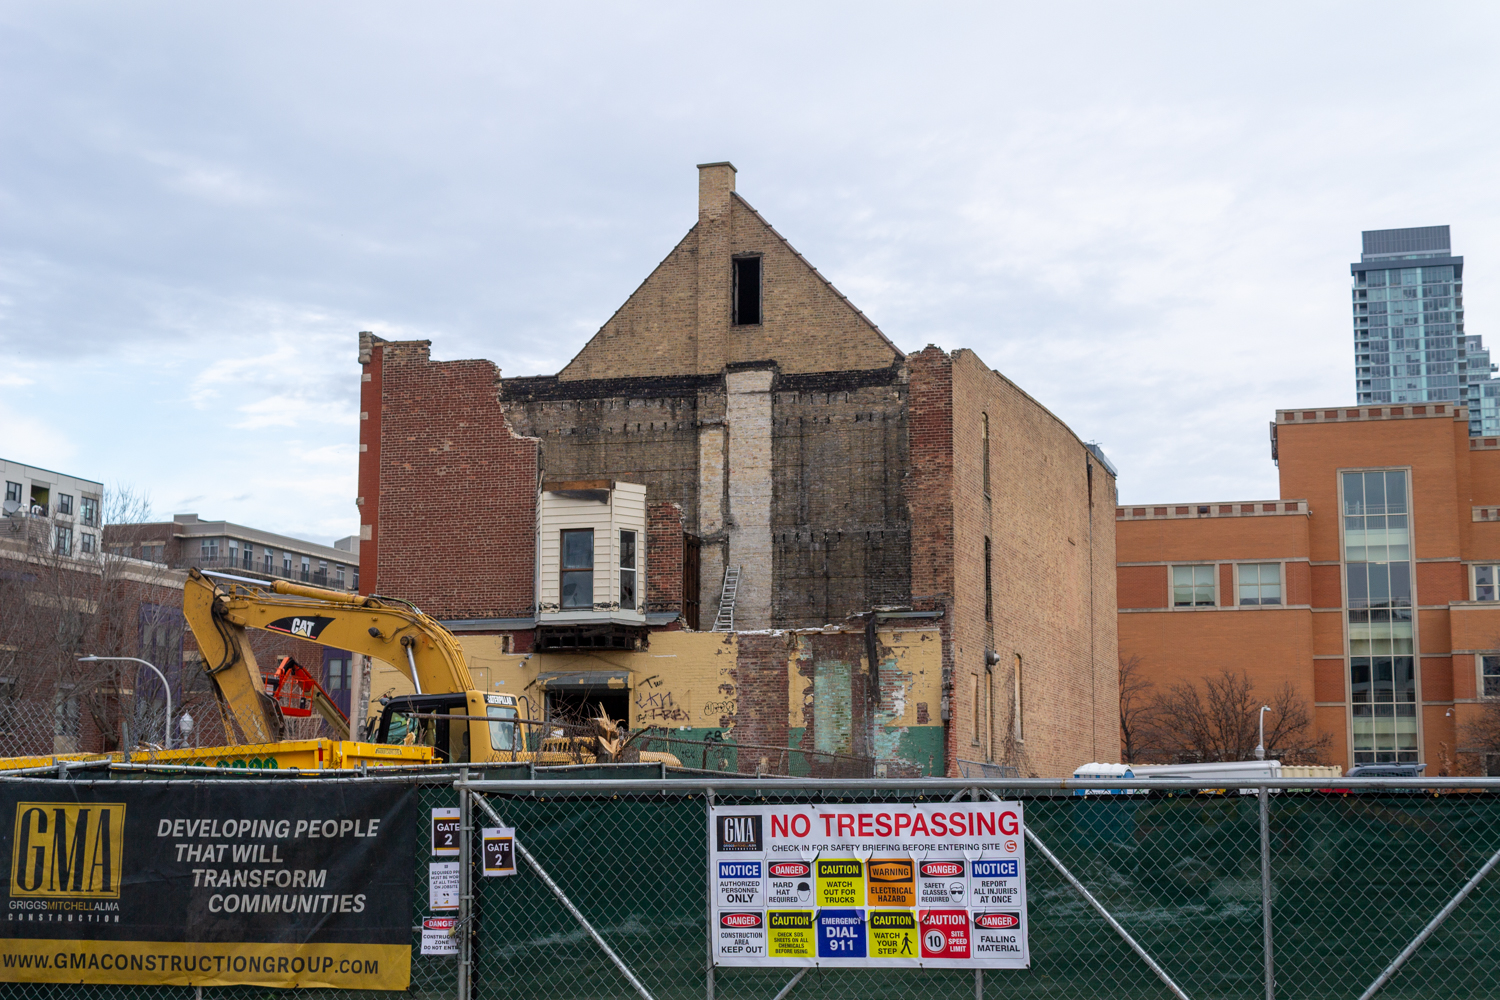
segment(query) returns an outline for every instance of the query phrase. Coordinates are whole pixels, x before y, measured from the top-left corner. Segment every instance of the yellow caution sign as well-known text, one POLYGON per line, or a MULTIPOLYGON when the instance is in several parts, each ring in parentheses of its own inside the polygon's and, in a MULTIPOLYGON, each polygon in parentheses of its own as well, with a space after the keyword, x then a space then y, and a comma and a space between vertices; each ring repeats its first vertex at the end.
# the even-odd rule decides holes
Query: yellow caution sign
POLYGON ((919 958, 919 946, 918 927, 915 912, 907 910, 888 911, 880 910, 870 910, 868 920, 869 954, 871 958, 919 958))
POLYGON ((815 874, 817 902, 820 907, 861 907, 865 905, 864 879, 864 865, 857 859, 819 859, 815 864, 815 874))
POLYGON ((815 958, 816 944, 812 911, 773 911, 767 913, 767 952, 770 957, 791 958, 815 958))

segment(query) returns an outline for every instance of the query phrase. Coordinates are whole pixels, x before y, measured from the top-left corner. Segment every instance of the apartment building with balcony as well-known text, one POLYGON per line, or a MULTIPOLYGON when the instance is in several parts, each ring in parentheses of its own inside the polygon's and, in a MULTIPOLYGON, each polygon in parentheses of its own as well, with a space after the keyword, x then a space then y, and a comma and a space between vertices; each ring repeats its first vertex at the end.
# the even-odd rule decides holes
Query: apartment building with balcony
POLYGON ((4 484, 3 521, 7 533, 12 536, 26 536, 49 551, 66 556, 87 556, 99 551, 104 489, 102 483, 0 458, 0 477, 4 484))
POLYGON ((328 546, 226 521, 206 521, 191 513, 174 515, 170 522, 110 526, 105 533, 105 543, 116 554, 162 563, 175 568, 195 567, 264 580, 284 579, 337 590, 356 591, 359 586, 359 555, 357 539, 347 538, 328 546))

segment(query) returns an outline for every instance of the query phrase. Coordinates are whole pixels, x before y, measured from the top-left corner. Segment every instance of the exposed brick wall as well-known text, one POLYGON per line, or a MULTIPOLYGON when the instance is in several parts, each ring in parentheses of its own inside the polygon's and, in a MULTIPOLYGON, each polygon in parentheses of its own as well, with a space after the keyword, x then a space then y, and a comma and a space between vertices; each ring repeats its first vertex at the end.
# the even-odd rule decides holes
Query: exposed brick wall
POLYGON ((648 504, 647 550, 645 554, 647 579, 646 596, 649 613, 681 612, 683 597, 683 521, 681 504, 668 501, 648 504))
POLYGON ((379 453, 379 508, 374 532, 378 543, 375 576, 382 592, 408 599, 437 618, 527 617, 533 612, 536 495, 541 457, 539 441, 513 433, 499 402, 499 370, 489 361, 431 362, 428 341, 380 344, 379 453))
POLYGON ((775 621, 786 626, 814 626, 838 621, 876 605, 906 603, 911 593, 911 526, 903 484, 908 461, 907 390, 902 369, 892 369, 882 384, 862 384, 839 373, 779 379, 773 398, 773 539, 775 550, 775 621))
MULTIPOLYGON (((750 633, 737 636, 737 655, 733 674, 737 713, 733 721, 736 742, 785 747, 788 734, 788 659, 791 637, 784 633, 750 633)), ((742 772, 752 773, 756 770, 761 753, 746 751, 739 754, 739 767, 742 772)))
POLYGON ((702 422, 723 421, 725 400, 721 378, 702 390, 673 380, 630 379, 607 383, 538 383, 533 379, 504 380, 502 394, 506 416, 517 432, 542 441, 546 476, 556 479, 612 478, 646 485, 648 503, 675 501, 682 506, 685 525, 698 524, 697 428, 702 422))
MULTIPOLYGON (((952 364, 947 354, 931 344, 922 351, 909 355, 909 431, 910 463, 904 487, 911 525, 911 600, 915 609, 946 611, 938 623, 943 637, 943 710, 951 719, 954 665, 951 614, 954 585, 953 446, 952 364)), ((955 727, 946 727, 944 756, 951 771, 955 757, 955 727)))
POLYGON ((720 372, 727 363, 775 359, 785 373, 884 368, 899 360, 901 354, 867 319, 734 191, 733 172, 725 167, 706 170, 700 188, 699 221, 559 375, 563 381, 720 372), (730 295, 733 280, 730 259, 737 254, 762 256, 762 323, 732 327, 730 295))
POLYGON ((966 349, 947 356, 932 347, 909 357, 911 368, 913 575, 913 595, 947 585, 951 662, 947 662, 949 771, 956 774, 955 757, 1002 760, 1037 775, 1067 775, 1088 757, 1113 754, 1117 740, 1117 604, 1113 478, 1061 421, 966 349), (1021 658, 1023 739, 1016 739, 1015 671, 1021 658), (990 539, 992 615, 986 620, 985 543, 990 539), (986 650, 999 654, 999 663, 986 670, 986 650), (989 448, 989 489, 985 491, 985 443, 989 448), (933 552, 930 569, 918 570, 928 550, 933 552), (988 415, 988 442, 981 427, 988 415))
POLYGON ((359 358, 362 370, 361 374, 358 479, 359 496, 356 501, 360 516, 360 592, 367 595, 378 592, 379 564, 379 531, 381 476, 381 435, 384 352, 384 339, 361 332, 359 358))

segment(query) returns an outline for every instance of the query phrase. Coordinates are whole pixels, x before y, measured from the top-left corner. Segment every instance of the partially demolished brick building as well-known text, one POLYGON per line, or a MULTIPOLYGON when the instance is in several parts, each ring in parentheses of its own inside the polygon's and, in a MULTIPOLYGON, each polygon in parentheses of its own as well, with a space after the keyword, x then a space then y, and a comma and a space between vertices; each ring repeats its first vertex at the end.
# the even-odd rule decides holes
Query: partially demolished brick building
MULTIPOLYGON (((363 333, 360 480, 362 590, 407 597, 460 634, 480 681, 498 691, 526 694, 536 715, 596 700, 634 725, 665 725, 690 738, 761 748, 718 763, 754 771, 780 746, 867 759, 878 774, 959 773, 968 761, 1011 765, 1023 774, 1059 775, 1116 750, 1115 475, 1107 460, 1031 397, 967 350, 902 352, 736 192, 734 166, 700 165, 698 222, 568 365, 554 376, 506 378, 488 361, 433 362, 427 341, 391 342, 363 333)), ((404 690, 395 671, 378 676, 372 695, 404 690)))

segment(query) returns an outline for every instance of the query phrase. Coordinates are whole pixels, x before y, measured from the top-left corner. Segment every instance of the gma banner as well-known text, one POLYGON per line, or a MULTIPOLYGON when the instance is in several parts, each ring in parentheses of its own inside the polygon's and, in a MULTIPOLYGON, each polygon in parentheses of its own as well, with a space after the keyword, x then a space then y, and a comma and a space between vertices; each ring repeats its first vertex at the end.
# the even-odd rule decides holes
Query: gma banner
POLYGON ((417 808, 414 788, 336 780, 265 782, 99 782, 17 780, 0 783, 0 853, 9 863, 0 933, 0 981, 153 985, 312 987, 400 990, 409 988, 417 808))

